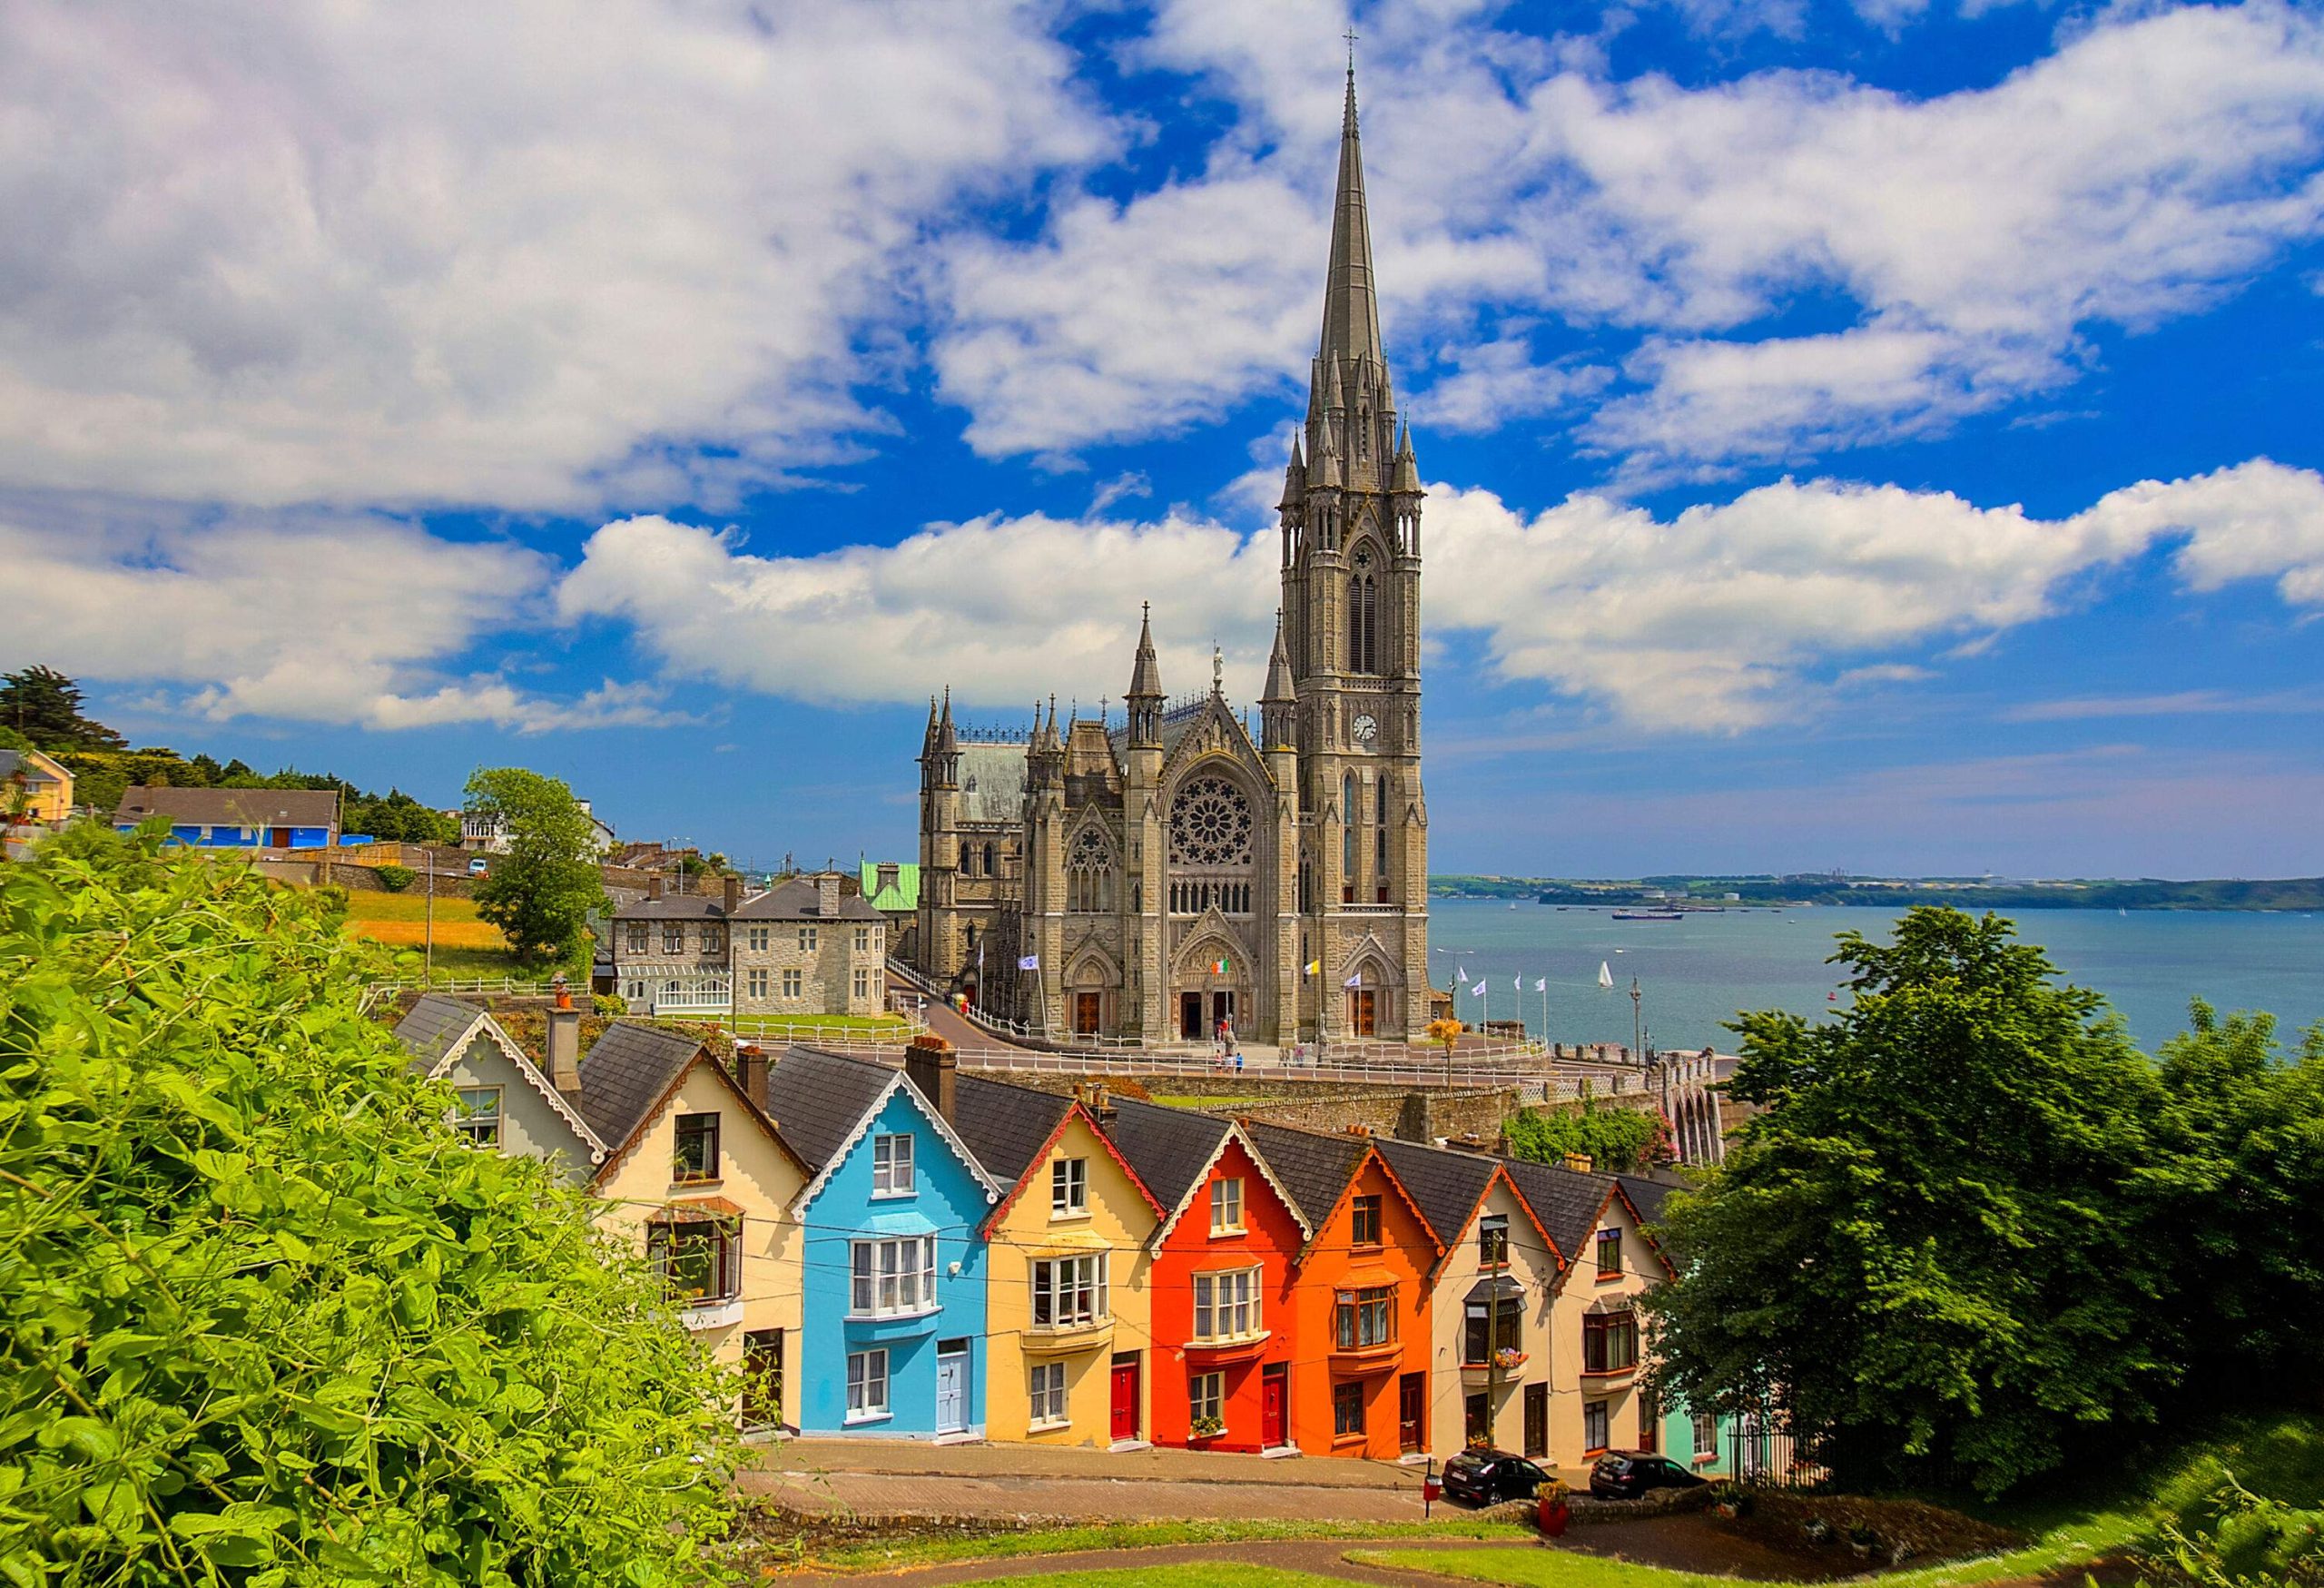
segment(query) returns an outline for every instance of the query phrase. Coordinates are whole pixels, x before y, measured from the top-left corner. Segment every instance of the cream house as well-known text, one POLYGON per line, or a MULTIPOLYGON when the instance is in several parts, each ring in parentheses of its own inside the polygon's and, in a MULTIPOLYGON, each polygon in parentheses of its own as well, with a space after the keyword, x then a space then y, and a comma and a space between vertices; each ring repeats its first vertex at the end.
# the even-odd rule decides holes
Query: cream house
POLYGON ((1480 1153, 1383 1139, 1374 1143, 1418 1204, 1445 1248, 1430 1277, 1432 1329, 1430 1453, 1445 1458, 1475 1443, 1545 1460, 1551 1448, 1555 1296, 1565 1261, 1501 1159, 1480 1153))

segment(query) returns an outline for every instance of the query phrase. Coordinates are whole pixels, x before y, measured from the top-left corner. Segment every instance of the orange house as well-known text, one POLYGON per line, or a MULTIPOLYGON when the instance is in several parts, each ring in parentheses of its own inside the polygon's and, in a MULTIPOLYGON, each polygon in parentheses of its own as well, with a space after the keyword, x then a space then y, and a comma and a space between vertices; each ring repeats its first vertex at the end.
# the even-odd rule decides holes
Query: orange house
POLYGON ((1151 1439, 1157 1444, 1250 1452, 1290 1447, 1293 1384, 1315 1370, 1295 1365, 1295 1260, 1309 1232, 1305 1218, 1237 1124, 1177 1109, 1119 1100, 1109 1130, 1116 1145, 1164 1208, 1148 1247, 1154 1369, 1151 1439))
POLYGON ((1295 1262, 1293 1285, 1294 1372, 1289 1393, 1293 1441, 1305 1453, 1392 1460, 1427 1450, 1432 1346, 1427 1277, 1444 1250, 1421 1211, 1367 1134, 1324 1135, 1249 1120, 1244 1128, 1265 1161, 1304 1213, 1311 1232, 1295 1262))

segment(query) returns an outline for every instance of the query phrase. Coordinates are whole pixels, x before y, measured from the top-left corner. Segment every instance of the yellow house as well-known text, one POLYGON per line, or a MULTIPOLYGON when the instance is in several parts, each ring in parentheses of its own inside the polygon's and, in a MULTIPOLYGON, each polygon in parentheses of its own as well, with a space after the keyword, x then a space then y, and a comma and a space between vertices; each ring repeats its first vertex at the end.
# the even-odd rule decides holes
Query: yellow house
POLYGON ((1547 1461, 1571 1482, 1585 1481, 1590 1464, 1606 1450, 1654 1450, 1662 1418, 1639 1382, 1645 1355, 1637 1297, 1672 1274, 1659 1248, 1647 1238, 1638 1208, 1617 1177, 1511 1160, 1507 1169, 1567 1262, 1549 1314, 1551 1406, 1547 1461))
MULTIPOLYGON (((802 1230, 785 1211, 811 1177, 764 1110, 766 1060, 746 1049, 734 1075, 695 1038, 625 1021, 613 1024, 577 1062, 576 1107, 608 1150, 589 1188, 606 1204, 602 1222, 633 1235, 682 1300, 684 1324, 716 1359, 744 1370, 739 1416, 745 1428, 771 1428, 796 1419, 786 1415, 784 1363, 796 1359, 803 1307, 802 1230)), ((565 1063, 557 1022, 551 1021, 551 1076, 565 1063)))
POLYGON ((74 781, 72 774, 51 756, 35 749, 0 750, 0 826, 20 820, 54 826, 64 824, 72 809, 74 781), (15 809, 19 789, 24 802, 20 813, 15 809))
POLYGON ((963 1076, 959 1080, 952 1126, 995 1180, 1008 1189, 982 1228, 988 1243, 986 1431, 990 1439, 1118 1448, 1139 1448, 1147 1440, 1153 1376, 1177 1366, 1155 1362, 1148 1287, 1151 1254, 1146 1246, 1164 1211, 1101 1128, 1110 1112, 1099 1090, 1085 1100, 963 1076))

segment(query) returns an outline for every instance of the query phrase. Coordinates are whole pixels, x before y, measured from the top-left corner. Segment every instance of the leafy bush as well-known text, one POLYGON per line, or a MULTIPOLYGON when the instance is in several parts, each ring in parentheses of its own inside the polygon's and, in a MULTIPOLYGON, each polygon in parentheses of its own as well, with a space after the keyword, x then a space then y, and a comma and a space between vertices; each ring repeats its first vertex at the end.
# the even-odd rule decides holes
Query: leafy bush
POLYGON ((1577 1110, 1524 1110, 1509 1120, 1507 1127, 1511 1155, 1534 1162, 1561 1163, 1571 1154, 1588 1155, 1599 1171, 1626 1172, 1657 1158, 1656 1146, 1662 1136, 1658 1115, 1628 1108, 1600 1107, 1594 1099, 1584 1099, 1577 1110))
POLYGON ((418 874, 413 869, 398 864, 387 863, 374 867, 374 874, 382 891, 399 894, 409 886, 418 874))
POLYGON ((596 1232, 586 1199, 558 1188, 538 1164, 463 1147, 442 1119, 448 1095, 414 1080, 393 1037, 359 1013, 363 950, 339 938, 320 902, 250 873, 83 828, 61 835, 34 864, 0 869, 0 1580, 66 1588, 172 1583, 660 1584, 689 1581, 727 1517, 729 1437, 714 1407, 727 1387, 693 1346, 640 1258, 596 1232))
POLYGON ((626 1001, 618 995, 606 994, 595 994, 593 998, 593 1012, 601 1018, 616 1019, 626 1015, 628 1011, 626 1001))

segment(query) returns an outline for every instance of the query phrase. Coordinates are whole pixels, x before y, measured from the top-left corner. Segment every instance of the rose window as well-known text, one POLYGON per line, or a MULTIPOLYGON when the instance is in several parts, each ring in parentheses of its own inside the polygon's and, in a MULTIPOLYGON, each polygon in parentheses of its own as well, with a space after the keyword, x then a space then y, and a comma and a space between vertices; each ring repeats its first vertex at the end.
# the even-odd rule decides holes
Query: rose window
POLYGON ((1221 778, 1197 778, 1178 791, 1171 807, 1170 824, 1171 860, 1179 864, 1216 867, 1250 864, 1254 818, 1248 801, 1239 788, 1221 778))

